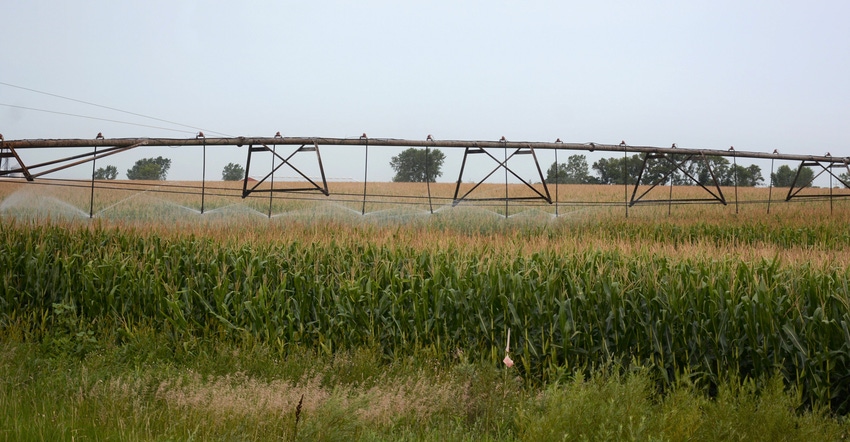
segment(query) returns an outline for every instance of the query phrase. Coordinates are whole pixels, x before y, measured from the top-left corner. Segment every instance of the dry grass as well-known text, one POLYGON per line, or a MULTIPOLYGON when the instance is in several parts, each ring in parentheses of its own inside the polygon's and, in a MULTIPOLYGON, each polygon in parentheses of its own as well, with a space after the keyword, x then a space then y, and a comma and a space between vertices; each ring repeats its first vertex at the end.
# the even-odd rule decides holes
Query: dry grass
MULTIPOLYGON (((189 370, 180 375, 161 381, 158 385, 152 399, 163 404, 175 413, 204 416, 211 421, 264 417, 293 421, 296 408, 303 397, 301 412, 304 419, 309 420, 331 408, 355 417, 360 424, 372 427, 383 427, 402 420, 409 423, 425 424, 436 415, 464 415, 475 399, 470 393, 471 379, 452 375, 437 375, 420 371, 406 376, 396 377, 383 376, 370 382, 371 386, 336 384, 328 386, 323 374, 313 373, 297 381, 283 380, 261 380, 242 373, 236 373, 220 376, 204 376, 189 370)), ((138 410, 144 409, 149 380, 140 379, 117 378, 104 382, 95 383, 88 391, 79 394, 108 403, 125 403, 138 410)))

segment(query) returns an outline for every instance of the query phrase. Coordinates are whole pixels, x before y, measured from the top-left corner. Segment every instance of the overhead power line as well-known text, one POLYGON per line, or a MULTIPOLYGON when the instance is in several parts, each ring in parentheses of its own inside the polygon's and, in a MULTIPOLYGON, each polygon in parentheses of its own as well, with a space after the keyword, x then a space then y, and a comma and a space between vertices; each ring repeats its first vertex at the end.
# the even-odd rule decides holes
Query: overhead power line
POLYGON ((0 106, 4 106, 8 107, 55 114, 95 120, 105 121, 115 123, 131 125, 142 127, 152 128, 177 132, 186 133, 195 133, 192 131, 156 126, 124 121, 103 118, 77 114, 35 108, 4 103, 0 103, 0 106))
MULTIPOLYGON (((99 104, 87 101, 64 96, 21 86, 0 81, 0 85, 2 85, 35 93, 62 99, 127 114, 192 129, 227 136, 233 136, 233 135, 189 125, 146 115, 99 104)), ((2 104, 5 106, 22 108, 32 110, 73 116, 100 120, 125 124, 137 125, 143 127, 156 128, 177 131, 176 129, 169 129, 161 127, 140 124, 85 116, 68 113, 38 109, 27 108, 22 106, 17 106, 2 104)), ((180 131, 182 132, 191 133, 188 131, 180 131)))

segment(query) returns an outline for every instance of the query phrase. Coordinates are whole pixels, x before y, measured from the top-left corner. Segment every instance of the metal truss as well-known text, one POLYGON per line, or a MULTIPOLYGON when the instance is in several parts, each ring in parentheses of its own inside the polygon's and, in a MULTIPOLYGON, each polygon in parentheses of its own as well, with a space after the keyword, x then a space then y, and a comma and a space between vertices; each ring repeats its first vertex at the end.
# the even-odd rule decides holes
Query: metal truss
POLYGON ((2 159, 2 169, 0 169, 0 176, 5 175, 10 175, 18 173, 22 174, 28 181, 32 181, 34 179, 14 148, 5 146, 7 145, 0 135, 0 159, 2 159), (20 167, 17 169, 10 169, 9 164, 9 159, 15 159, 20 167))
MULTIPOLYGON (((4 140, 0 134, 0 177, 21 178, 31 181, 56 172, 140 147, 172 147, 203 146, 206 160, 206 146, 248 146, 246 165, 246 176, 243 181, 242 198, 258 192, 317 192, 326 196, 330 195, 319 149, 319 145, 347 146, 353 148, 366 148, 368 165, 368 146, 435 148, 464 148, 464 156, 452 201, 454 205, 467 201, 495 201, 540 200, 553 204, 552 199, 536 154, 540 150, 558 150, 619 152, 623 155, 643 154, 642 163, 630 197, 627 184, 623 204, 627 207, 647 203, 686 203, 691 202, 728 204, 708 157, 757 158, 773 160, 800 161, 800 166, 784 200, 789 201, 795 198, 825 198, 850 197, 850 192, 835 192, 831 186, 828 194, 807 194, 801 191, 812 183, 801 183, 801 172, 804 167, 815 167, 821 170, 812 180, 824 174, 828 174, 846 187, 850 187, 850 183, 833 172, 840 167, 850 172, 850 157, 841 157, 787 154, 724 150, 676 148, 675 144, 670 148, 616 144, 545 142, 514 142, 503 139, 498 141, 434 140, 430 136, 425 140, 359 137, 355 138, 283 137, 278 134, 273 137, 248 137, 206 138, 200 133, 195 138, 105 138, 100 134, 92 139, 42 139, 4 140), (706 198, 672 199, 672 189, 669 199, 659 200, 648 199, 647 195, 678 171, 691 182, 701 187, 707 194, 706 198), (495 169, 461 196, 461 185, 466 167, 471 155, 485 155, 496 163, 495 169), (25 164, 23 152, 28 149, 57 149, 57 153, 63 148, 93 148, 89 152, 68 156, 56 155, 56 159, 36 164, 25 164), (501 169, 505 171, 506 189, 504 198, 475 198, 470 196, 489 178, 501 169), (542 192, 510 167, 510 160, 522 155, 532 155, 537 172, 534 181, 542 182, 542 192), (291 163, 295 154, 315 152, 322 182, 312 179, 291 163), (249 186, 248 173, 258 164, 255 155, 269 152, 272 156, 272 170, 264 178, 249 186), (285 165, 290 168, 306 182, 305 187, 273 186, 274 173, 285 165), (662 178, 645 183, 649 161, 661 160, 669 165, 662 178), (512 196, 508 194, 507 178, 511 175, 532 191, 531 196, 512 196), (688 162, 702 161, 712 178, 701 183, 688 168, 688 162), (285 157, 276 152, 279 146, 295 146, 295 150, 285 157), (503 161, 490 153, 486 149, 505 149, 503 161), (641 185, 650 187, 641 193, 641 185)), ((364 172, 364 212, 366 199, 366 176, 364 172)), ((95 181, 93 169, 91 182, 93 189, 95 181)), ((431 200, 429 187, 429 205, 431 200)))
POLYGON ((678 202, 676 203, 695 202, 717 202, 727 206, 727 203, 710 163, 704 154, 700 152, 694 152, 682 154, 660 153, 644 153, 641 168, 639 173, 629 202, 629 207, 639 203, 678 202), (646 195, 658 186, 666 182, 668 179, 676 170, 680 171, 684 176, 707 192, 712 197, 708 198, 685 198, 673 199, 672 196, 665 200, 647 200, 643 199, 646 195), (637 197, 637 195, 642 179, 647 168, 647 164, 650 159, 662 159, 667 161, 671 166, 662 177, 648 184, 650 187, 637 197), (708 188, 689 172, 683 165, 692 161, 697 154, 709 172, 714 190, 708 188), (677 160, 674 156, 678 156, 681 160, 677 160))
MULTIPOLYGON (((823 160, 801 161, 796 173, 794 179, 789 188, 789 191, 786 197, 786 201, 790 201, 793 198, 823 198, 825 195, 800 194, 801 191, 811 185, 813 181, 825 173, 836 179, 846 188, 850 188, 850 183, 834 173, 832 169, 842 168, 850 174, 850 161, 845 158, 840 159, 830 160, 825 161, 823 160), (801 179, 801 173, 804 167, 816 166, 821 168, 811 179, 804 182, 801 179)), ((832 191, 832 186, 830 186, 830 191, 829 198, 840 197, 848 197, 850 194, 844 193, 845 194, 834 195, 832 191)))
POLYGON ((265 143, 258 146, 253 145, 249 145, 243 184, 242 199, 253 193, 288 192, 305 192, 318 191, 327 196, 329 195, 328 186, 320 153, 318 144, 315 141, 310 147, 305 143, 295 150, 286 158, 277 153, 274 147, 270 148, 265 143), (298 188, 281 188, 275 189, 272 180, 269 188, 260 188, 261 185, 271 178, 273 180, 273 174, 284 165, 287 166, 298 174, 308 182, 311 186, 298 188), (259 152, 270 152, 273 156, 273 163, 274 165, 274 157, 282 161, 279 165, 273 166, 271 171, 261 179, 256 182, 250 189, 248 188, 249 178, 253 154, 259 152), (289 161, 297 154, 302 152, 315 152, 321 176, 321 186, 296 167, 289 161))
MULTIPOLYGON (((142 140, 129 145, 115 146, 108 147, 99 151, 97 146, 90 152, 49 161, 30 165, 26 165, 13 146, 7 143, 0 138, 0 159, 3 159, 5 167, 0 172, 0 177, 7 176, 21 175, 28 181, 33 181, 37 178, 82 164, 93 161, 130 150, 147 144, 148 140, 142 140), (18 168, 8 168, 8 160, 14 158, 18 164, 18 168), (49 169, 38 171, 49 166, 57 166, 49 169)), ((103 139, 102 135, 98 134, 99 139, 103 139)))
POLYGON ((532 146, 530 145, 519 147, 502 161, 498 159, 489 152, 482 148, 478 147, 466 147, 455 190, 453 200, 453 207, 464 201, 524 201, 541 199, 552 205, 552 200, 536 155, 532 146), (532 197, 510 197, 506 194, 505 198, 466 198, 485 181, 500 169, 504 169, 537 195, 532 197), (468 156, 482 154, 487 156, 497 163, 496 167, 462 196, 458 197, 468 156), (508 162, 517 155, 532 155, 540 180, 543 186, 544 192, 542 193, 508 166, 508 162))

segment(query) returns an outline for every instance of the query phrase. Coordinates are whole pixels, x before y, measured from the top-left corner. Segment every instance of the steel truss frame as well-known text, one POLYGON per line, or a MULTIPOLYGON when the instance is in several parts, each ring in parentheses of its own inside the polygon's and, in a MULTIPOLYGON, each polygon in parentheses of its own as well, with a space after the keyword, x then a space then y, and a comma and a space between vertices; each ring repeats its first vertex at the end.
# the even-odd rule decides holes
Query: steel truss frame
MULTIPOLYGON (((801 191, 809 186, 812 182, 823 174, 826 173, 840 182, 846 188, 850 188, 850 183, 841 178, 832 171, 832 169, 839 168, 844 168, 850 175, 850 163, 845 157, 845 159, 825 161, 801 161, 786 197, 786 201, 790 201, 793 197, 802 198, 823 198, 825 195, 814 195, 800 194, 801 191), (801 182, 801 173, 804 167, 818 166, 822 169, 809 180, 805 182, 801 182)), ((832 190, 832 186, 830 186, 830 191, 829 198, 850 196, 850 195, 833 195, 832 190)))
POLYGON ((3 147, 0 150, 0 158, 3 162, 3 167, 0 171, 0 175, 16 173, 22 173, 27 180, 28 181, 33 181, 34 177, 30 173, 27 167, 26 167, 14 148, 10 147, 5 147, 1 141, 0 143, 3 147), (19 172, 9 172, 8 161, 11 158, 15 158, 18 163, 21 167, 19 172))
POLYGON ((676 203, 695 202, 717 202, 727 206, 727 203, 710 163, 705 155, 699 151, 695 153, 680 153, 676 154, 664 153, 644 153, 641 168, 639 173, 629 202, 629 207, 641 203, 678 202, 676 203), (667 180, 677 169, 690 180, 703 189, 712 197, 710 198, 684 198, 674 199, 671 197, 665 200, 644 200, 643 198, 650 192, 658 186, 666 182, 667 180), (649 159, 663 159, 670 163, 671 167, 660 179, 648 184, 650 187, 637 197, 637 195, 642 179, 648 163, 649 159), (682 166, 687 163, 692 161, 695 155, 699 155, 704 164, 709 172, 716 193, 707 187, 682 166), (681 161, 677 161, 673 155, 685 155, 681 161))
POLYGON ((463 201, 524 201, 541 199, 545 201, 549 204, 553 203, 536 155, 533 148, 529 145, 524 147, 519 147, 502 161, 501 161, 483 148, 477 147, 466 147, 455 189, 452 206, 456 206, 463 201), (490 177, 499 170, 503 168, 517 179, 528 188, 538 195, 531 197, 510 197, 506 194, 505 198, 467 198, 470 194, 486 181, 490 177), (458 198, 465 168, 469 155, 483 154, 494 160, 498 164, 494 169, 478 182, 462 196, 458 198), (539 177, 544 189, 544 193, 542 193, 508 166, 508 161, 518 155, 532 155, 539 177))
POLYGON ((242 195, 243 199, 253 193, 292 192, 305 192, 318 191, 326 196, 330 195, 318 144, 315 142, 310 146, 303 144, 292 152, 289 156, 285 158, 276 152, 276 149, 270 148, 264 144, 257 146, 250 144, 248 149, 242 195), (296 188, 274 188, 273 181, 269 188, 265 189, 261 189, 258 187, 264 183, 272 177, 274 173, 285 165, 297 173, 309 183, 310 187, 296 188), (281 160, 280 164, 273 166, 271 171, 261 179, 256 182, 249 190, 248 187, 252 156, 256 152, 270 152, 275 157, 281 160), (318 184, 291 163, 290 160, 297 154, 302 152, 315 152, 321 176, 322 186, 318 184))
POLYGON ((27 181, 34 181, 36 178, 66 169, 130 150, 147 144, 147 141, 141 141, 127 146, 114 146, 98 151, 95 145, 93 151, 27 166, 23 161, 17 152, 14 147, 5 145, 6 143, 0 141, 0 159, 6 160, 12 158, 18 162, 19 167, 14 169, 0 170, 0 177, 7 175, 22 174, 27 181), (59 166, 46 170, 35 172, 35 170, 59 164, 59 166))
POLYGON ((19 174, 28 181, 75 166, 143 146, 249 146, 246 173, 250 170, 252 157, 256 153, 269 151, 281 161, 270 174, 249 189, 246 178, 243 182, 243 198, 255 192, 294 192, 317 191, 328 197, 329 193, 318 145, 411 147, 430 148, 465 148, 465 153, 453 201, 454 205, 464 201, 509 200, 543 200, 551 204, 552 200, 535 152, 539 149, 552 150, 602 151, 638 154, 644 154, 642 168, 630 198, 626 190, 626 206, 660 201, 644 199, 648 192, 662 183, 666 178, 653 183, 641 183, 649 159, 663 159, 671 164, 667 177, 676 170, 682 171, 689 179, 702 187, 711 197, 703 199, 662 200, 668 202, 717 202, 726 205, 726 200, 710 166, 712 182, 709 186, 700 183, 683 168, 684 163, 698 156, 708 164, 706 156, 801 161, 794 181, 785 199, 813 197, 828 198, 850 197, 850 193, 834 194, 832 187, 829 194, 811 195, 801 194, 801 190, 811 183, 800 183, 800 171, 807 166, 815 166, 821 169, 814 179, 826 172, 846 186, 850 184, 832 172, 834 168, 845 167, 850 173, 850 157, 841 157, 787 154, 721 150, 635 146, 624 143, 616 144, 545 142, 515 142, 504 140, 490 141, 433 140, 430 136, 425 140, 369 138, 364 135, 358 138, 282 137, 250 137, 206 138, 200 133, 194 138, 181 139, 167 138, 125 138, 105 139, 100 133, 95 139, 44 139, 4 140, 0 134, 0 157, 6 165, 13 158, 20 167, 0 169, 0 177, 13 177, 19 174), (502 168, 536 193, 534 197, 511 197, 506 193, 505 198, 474 199, 469 197, 485 180, 502 168), (470 190, 460 197, 460 186, 469 155, 485 154, 497 163, 496 167, 470 190), (27 166, 19 153, 25 149, 81 148, 92 147, 93 151, 27 166), (285 164, 310 183, 308 187, 293 189, 263 189, 258 186, 285 164), (542 193, 508 166, 508 161, 516 155, 532 154, 543 189, 542 193), (302 152, 315 152, 322 177, 322 184, 318 183, 293 166, 290 161, 294 155, 302 152), (491 148, 512 149, 513 153, 503 161, 485 151, 491 148), (286 158, 277 154, 273 148, 278 145, 300 146, 286 158), (638 195, 639 185, 649 185, 650 189, 638 195))

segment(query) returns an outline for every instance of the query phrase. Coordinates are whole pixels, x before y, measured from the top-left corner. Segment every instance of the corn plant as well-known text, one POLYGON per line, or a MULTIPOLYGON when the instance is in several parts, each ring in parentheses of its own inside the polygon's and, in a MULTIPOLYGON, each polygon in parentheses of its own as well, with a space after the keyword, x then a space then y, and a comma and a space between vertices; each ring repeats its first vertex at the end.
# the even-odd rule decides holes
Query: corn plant
MULTIPOLYGON (((846 232, 837 225, 815 226, 792 233, 775 226, 776 237, 758 227, 664 224, 635 226, 620 233, 609 227, 589 227, 549 231, 553 241, 566 241, 573 235, 607 237, 632 234, 634 243, 649 245, 637 251, 550 246, 527 253, 521 245, 544 233, 496 233, 494 237, 511 244, 482 244, 464 246, 468 232, 444 246, 413 246, 392 238, 412 234, 365 227, 364 240, 342 236, 316 240, 315 227, 302 227, 285 241, 220 240, 205 234, 164 234, 136 229, 11 223, 0 224, 0 326, 28 317, 33 339, 48 339, 68 328, 70 311, 77 331, 85 332, 83 351, 108 338, 120 343, 138 324, 154 324, 179 353, 199 340, 257 340, 275 345, 280 351, 307 346, 325 354, 362 347, 377 348, 390 360, 421 352, 452 358, 461 351, 470 357, 497 362, 502 360, 507 330, 512 329, 511 355, 520 374, 534 382, 546 382, 567 373, 589 372, 601 366, 647 367, 663 388, 685 375, 710 389, 731 376, 759 379, 779 373, 790 383, 799 386, 810 403, 829 404, 845 412, 850 406, 850 299, 848 266, 833 262, 784 264, 780 259, 744 259, 734 254, 682 256, 656 251, 650 246, 667 241, 698 244, 712 249, 734 243, 757 244, 771 241, 794 248, 834 250, 848 240, 846 232)), ((272 229, 260 236, 265 239, 280 231, 272 229)))

